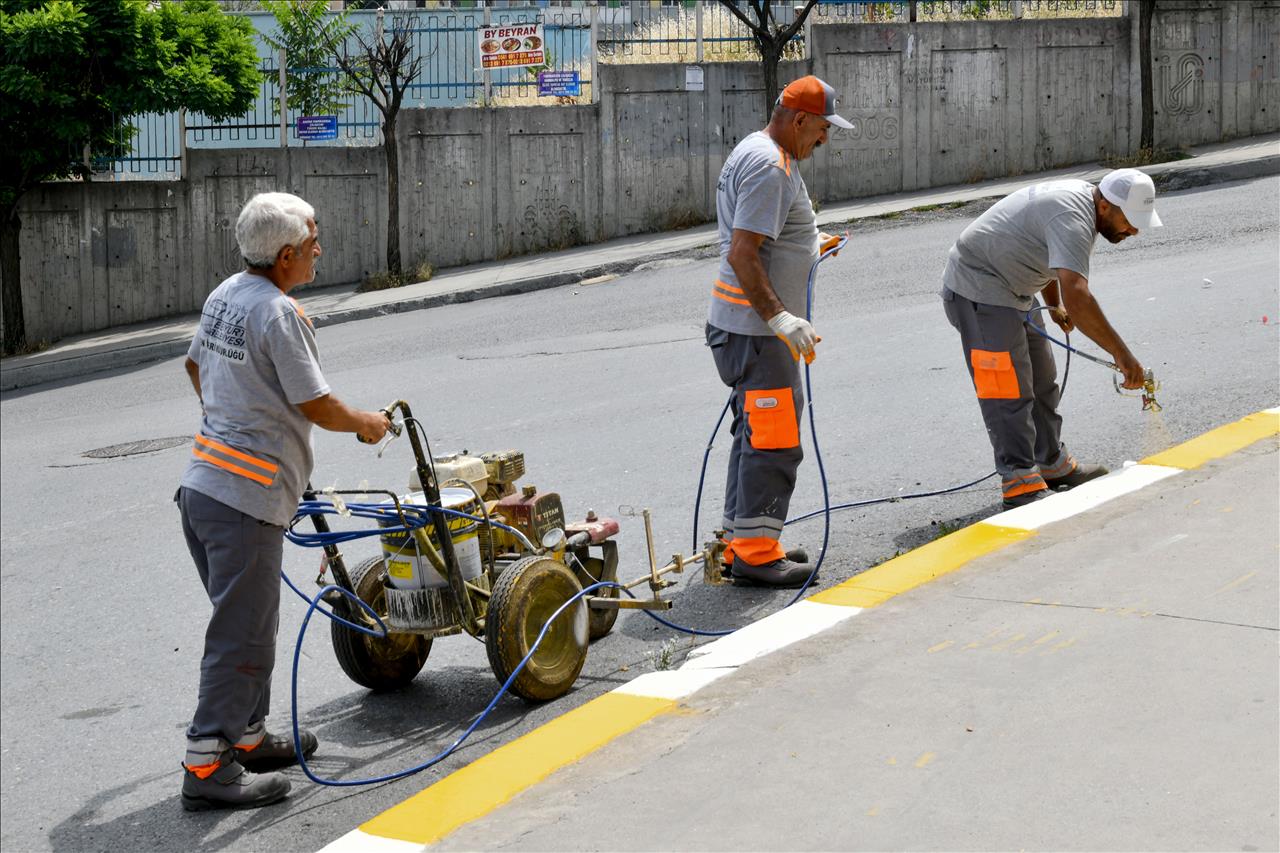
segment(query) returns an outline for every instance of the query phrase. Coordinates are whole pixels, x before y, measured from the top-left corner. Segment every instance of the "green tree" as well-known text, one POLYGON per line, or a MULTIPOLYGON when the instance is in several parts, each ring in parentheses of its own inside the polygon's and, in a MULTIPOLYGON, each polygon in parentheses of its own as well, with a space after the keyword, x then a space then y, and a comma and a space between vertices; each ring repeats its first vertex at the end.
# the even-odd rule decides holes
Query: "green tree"
POLYGON ((43 181, 89 174, 82 155, 86 148, 99 156, 127 152, 133 131, 124 121, 133 114, 188 109, 220 120, 244 114, 250 107, 261 82, 250 21, 225 15, 212 0, 150 4, 144 0, 6 0, 0 7, 0 136, 5 140, 6 156, 0 159, 0 263, 3 267, 3 348, 7 354, 26 346, 20 278, 18 203, 25 193, 43 181))
MULTIPOLYGON (((334 75, 326 70, 332 57, 328 45, 344 43, 355 26, 347 20, 347 12, 329 13, 327 0, 264 0, 263 6, 275 17, 279 30, 277 37, 263 35, 264 41, 278 51, 285 50, 289 69, 287 98, 289 108, 299 111, 303 115, 332 115, 345 109, 351 104, 343 99, 353 91, 345 75, 334 75)), ((274 108, 277 113, 279 108, 276 100, 274 108)))
POLYGON ((423 56, 414 54, 409 28, 398 25, 393 17, 390 34, 386 32, 382 13, 380 9, 373 29, 353 28, 347 41, 329 40, 328 45, 330 54, 356 91, 368 98, 382 115, 381 127, 387 174, 388 217, 386 243, 386 270, 397 279, 404 274, 400 249, 399 166, 396 124, 408 87, 420 74, 423 56))
POLYGON ((761 65, 764 76, 765 88, 764 117, 767 122, 780 91, 777 72, 780 61, 787 45, 802 27, 809 14, 818 0, 805 0, 803 7, 796 4, 794 20, 785 26, 774 21, 771 0, 746 0, 754 16, 749 16, 739 8, 738 0, 720 0, 721 4, 748 27, 761 57, 761 65))

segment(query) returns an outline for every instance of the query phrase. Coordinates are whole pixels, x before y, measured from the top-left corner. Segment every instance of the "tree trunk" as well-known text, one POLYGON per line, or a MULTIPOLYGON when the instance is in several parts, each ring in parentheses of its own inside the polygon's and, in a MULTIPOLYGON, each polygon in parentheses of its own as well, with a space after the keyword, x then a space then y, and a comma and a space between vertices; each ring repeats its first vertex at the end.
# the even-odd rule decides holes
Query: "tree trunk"
POLYGON ((765 88, 764 93, 765 100, 764 123, 768 122, 771 116, 780 91, 778 83, 778 66, 781 58, 782 48, 771 41, 767 43, 760 43, 760 47, 765 88))
POLYGON ((1141 0, 1139 7, 1139 59, 1141 79, 1141 125, 1139 149, 1150 152, 1154 150, 1154 92, 1153 88, 1152 21, 1155 10, 1155 0, 1141 0))
POLYGON ((395 129, 395 116, 385 120, 383 127, 384 143, 388 182, 388 209, 386 262, 388 272, 397 275, 402 274, 402 265, 400 247, 400 234, 398 148, 395 129))
POLYGON ((27 346, 20 277, 20 246, 19 241, 21 224, 16 202, 0 215, 0 263, 2 283, 3 313, 3 350, 6 355, 14 353, 27 346))

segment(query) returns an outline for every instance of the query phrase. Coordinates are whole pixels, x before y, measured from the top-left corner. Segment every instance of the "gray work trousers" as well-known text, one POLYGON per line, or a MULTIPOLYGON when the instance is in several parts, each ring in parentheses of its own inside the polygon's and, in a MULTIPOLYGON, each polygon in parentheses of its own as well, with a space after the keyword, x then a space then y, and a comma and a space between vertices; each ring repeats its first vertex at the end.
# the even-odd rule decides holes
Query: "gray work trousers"
POLYGON ((237 744, 252 727, 258 727, 268 713, 279 615, 283 528, 252 517, 196 491, 182 487, 177 496, 186 543, 214 609, 206 631, 197 707, 188 732, 187 766, 207 765, 229 746, 237 744))
POLYGON ((756 336, 731 333, 708 324, 705 335, 721 379, 731 389, 732 441, 726 481, 723 525, 735 558, 757 566, 783 557, 783 552, 778 542, 786 519, 798 469, 803 457, 799 434, 800 417, 804 403, 799 367, 786 344, 775 336, 756 336))
MULTIPOLYGON (((1005 499, 1045 488, 1044 477, 1064 476, 1076 466, 1060 439, 1062 420, 1057 411, 1061 393, 1056 381, 1056 366, 1047 339, 1025 326, 1025 312, 1014 308, 978 303, 944 288, 942 296, 947 319, 959 331, 966 361, 994 453, 996 469, 1002 476, 1005 499)), ((1044 329, 1041 312, 1032 313, 1032 322, 1044 329)))

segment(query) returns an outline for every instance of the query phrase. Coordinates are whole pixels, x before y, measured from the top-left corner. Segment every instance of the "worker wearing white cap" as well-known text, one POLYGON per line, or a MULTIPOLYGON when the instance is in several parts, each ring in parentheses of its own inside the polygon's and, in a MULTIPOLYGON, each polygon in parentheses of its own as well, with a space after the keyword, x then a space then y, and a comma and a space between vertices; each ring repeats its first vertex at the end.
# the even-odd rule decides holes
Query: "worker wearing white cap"
MULTIPOLYGON (((958 331, 1002 481, 1002 498, 1006 508, 1024 505, 1057 490, 1070 488, 1107 473, 1103 466, 1077 463, 1060 440, 1062 420, 1057 411, 1060 396, 1055 364, 1046 338, 1027 327, 1027 316, 1041 294, 1055 323, 1067 333, 1077 328, 1110 354, 1123 375, 1123 388, 1140 388, 1145 370, 1108 321, 1089 289, 1091 253, 1098 233, 1113 243, 1163 224, 1154 209, 1155 189, 1149 176, 1132 168, 1110 171, 1096 187, 1083 180, 1052 181, 1023 188, 1001 200, 968 226, 951 249, 944 275, 943 300, 948 319, 958 331)), ((1044 326, 1037 311, 1029 321, 1044 326)))

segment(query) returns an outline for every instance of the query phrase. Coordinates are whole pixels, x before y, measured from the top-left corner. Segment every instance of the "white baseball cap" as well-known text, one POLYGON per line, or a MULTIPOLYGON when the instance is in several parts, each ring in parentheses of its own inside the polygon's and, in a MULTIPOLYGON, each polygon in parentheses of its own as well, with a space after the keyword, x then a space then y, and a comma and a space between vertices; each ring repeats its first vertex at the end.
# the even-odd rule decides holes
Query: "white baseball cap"
POLYGON ((1122 168, 1110 172, 1101 181, 1099 187, 1101 194, 1111 203, 1119 207, 1131 225, 1141 230, 1162 227, 1162 221, 1154 209, 1155 189, 1151 178, 1140 170, 1129 168, 1122 168))

